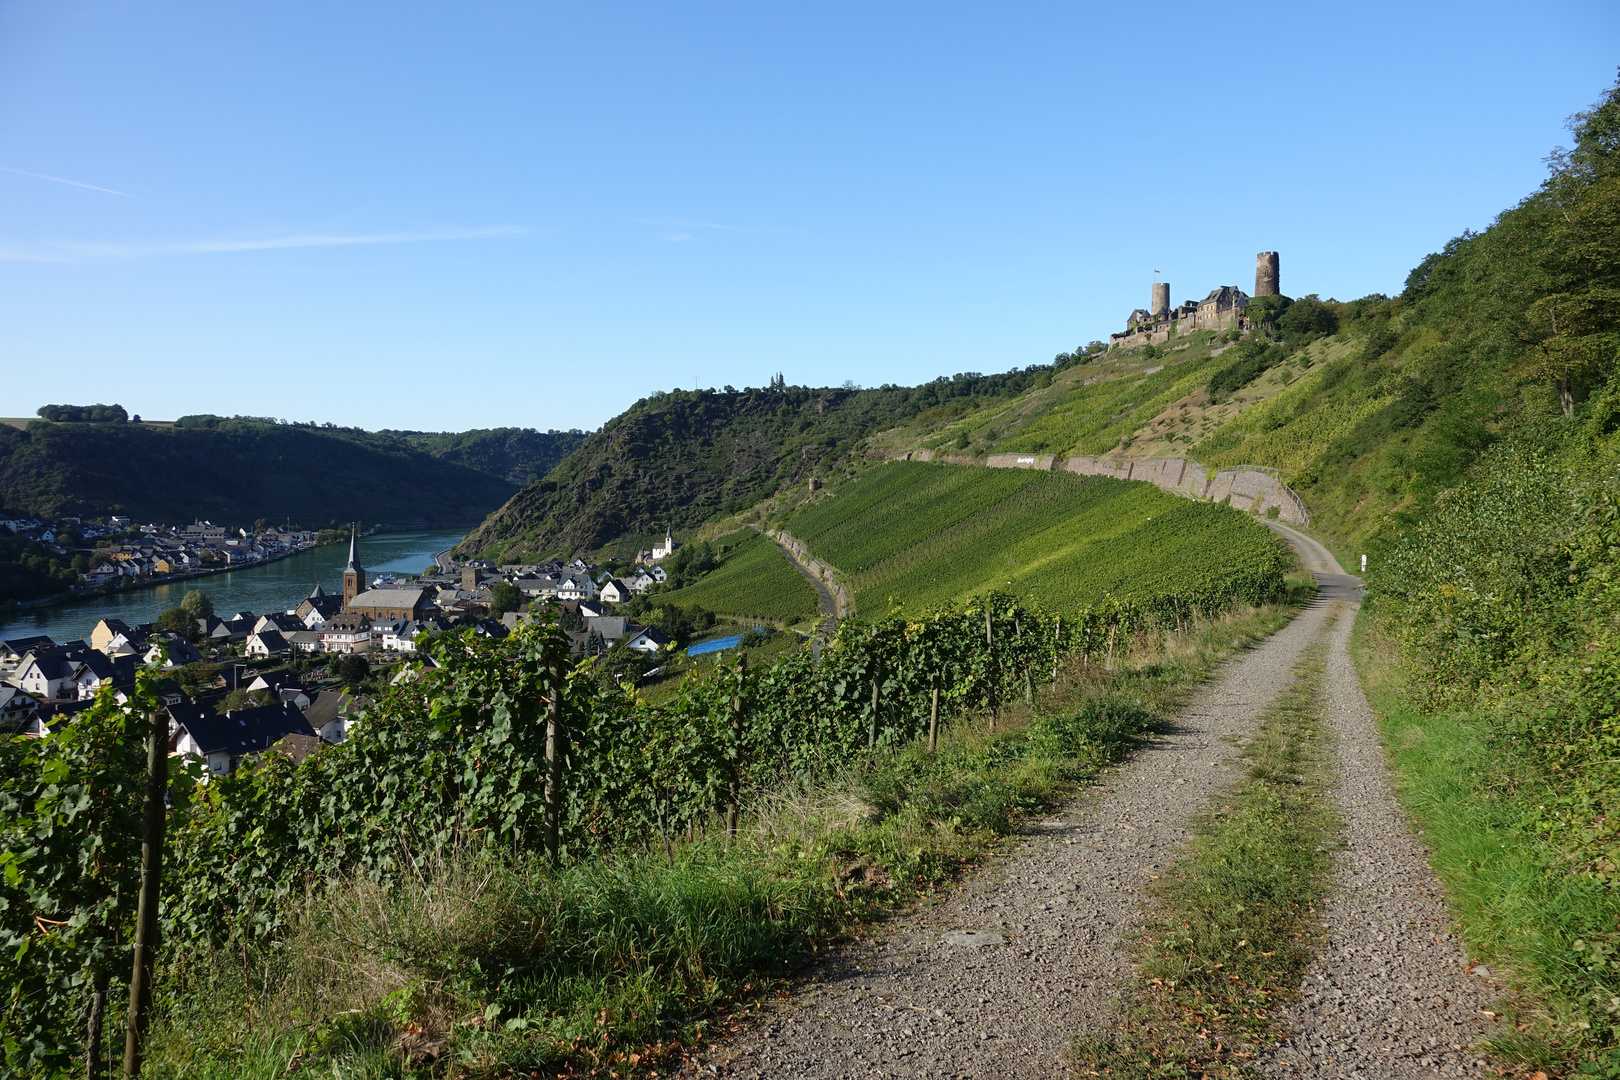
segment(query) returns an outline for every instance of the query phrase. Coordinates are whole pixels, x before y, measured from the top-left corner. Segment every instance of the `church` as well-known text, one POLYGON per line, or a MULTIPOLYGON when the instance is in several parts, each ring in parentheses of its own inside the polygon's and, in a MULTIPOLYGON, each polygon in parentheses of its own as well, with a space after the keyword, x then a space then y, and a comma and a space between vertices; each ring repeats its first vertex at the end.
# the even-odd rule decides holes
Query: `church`
POLYGON ((343 573, 343 612, 365 616, 373 621, 390 620, 424 620, 438 615, 440 610, 433 599, 434 591, 418 587, 386 588, 367 589, 365 585, 365 571, 358 560, 356 535, 352 529, 349 557, 343 573))

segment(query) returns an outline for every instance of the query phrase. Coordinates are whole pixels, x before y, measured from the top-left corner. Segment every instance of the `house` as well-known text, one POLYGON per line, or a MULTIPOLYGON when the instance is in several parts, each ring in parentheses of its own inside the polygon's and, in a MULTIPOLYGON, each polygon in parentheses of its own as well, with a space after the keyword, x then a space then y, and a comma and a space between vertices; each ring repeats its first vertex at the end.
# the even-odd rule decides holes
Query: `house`
POLYGON ((602 601, 613 604, 625 603, 631 598, 632 592, 629 586, 616 578, 610 577, 600 586, 599 596, 602 601))
POLYGON ((572 608, 567 604, 563 604, 564 610, 571 610, 579 614, 582 618, 600 616, 607 614, 606 605, 596 600, 582 600, 575 602, 571 602, 572 608))
POLYGON ((120 619, 114 618, 103 618, 93 628, 88 642, 92 648, 105 653, 114 638, 122 636, 127 640, 131 633, 130 626, 120 619))
POLYGON ((246 688, 251 692, 262 691, 268 693, 284 704, 291 704, 302 710, 309 706, 312 699, 297 677, 281 671, 270 676, 260 675, 246 688))
POLYGON ((253 657, 267 657, 289 655, 293 649, 278 629, 268 629, 249 634, 244 644, 243 655, 253 657))
POLYGON ((99 651, 111 656, 135 656, 144 654, 151 631, 151 624, 146 623, 117 632, 99 651))
POLYGON ((11 680, 12 684, 38 699, 45 701, 63 698, 76 701, 78 694, 76 665, 92 650, 81 640, 62 645, 31 651, 19 662, 11 680))
POLYGON ((302 630, 307 628, 303 621, 294 613, 290 612, 264 614, 255 623, 253 629, 255 633, 270 629, 278 631, 284 634, 289 631, 302 630))
POLYGON ((174 753, 203 759, 212 775, 225 775, 235 771, 246 757, 263 752, 289 733, 314 737, 316 733, 299 709, 280 703, 227 712, 222 716, 214 715, 203 706, 192 702, 169 706, 171 747, 174 753))
POLYGON ((29 653, 44 648, 55 647, 55 641, 46 635, 35 635, 0 641, 0 663, 16 663, 29 653))
POLYGON ((402 652, 414 652, 435 633, 447 628, 440 620, 418 621, 413 620, 397 623, 381 635, 381 645, 384 650, 402 652))
POLYGON ((657 582, 653 575, 646 568, 638 568, 635 573, 625 580, 625 584, 634 595, 644 595, 652 589, 657 582))
POLYGON ((32 696, 13 686, 0 685, 0 732, 19 732, 37 711, 39 703, 32 696))
POLYGON ((162 632, 148 639, 146 651, 142 658, 143 664, 159 663, 165 669, 203 661, 200 651, 174 633, 162 632))
POLYGON ((610 645, 626 635, 631 625, 629 619, 622 616, 596 616, 583 619, 585 632, 600 636, 604 642, 610 645))
POLYGON ((360 653, 368 651, 372 643, 371 619, 364 614, 356 612, 345 612, 329 619, 319 634, 323 652, 360 653))
POLYGON ((304 718, 323 741, 336 744, 344 742, 351 728, 362 711, 371 704, 369 699, 346 692, 321 691, 303 711, 304 718))
POLYGON ((671 644, 671 638, 655 627, 638 627, 635 631, 626 635, 625 642, 627 648, 641 652, 655 654, 671 644))
POLYGON ((581 600, 593 598, 598 595, 598 589, 587 573, 570 573, 563 576, 556 591, 556 597, 561 600, 581 600))
POLYGON ((282 635, 292 649, 299 653, 320 653, 323 648, 320 631, 310 629, 286 632, 282 635))
POLYGON ((73 681, 78 690, 73 696, 82 701, 94 699, 100 690, 109 689, 126 694, 135 687, 135 664, 132 656, 122 656, 115 659, 93 649, 85 652, 74 667, 73 681))
POLYGON ((317 584, 309 595, 298 606, 294 612, 304 624, 306 629, 319 629, 327 620, 343 611, 343 602, 341 596, 328 596, 321 587, 317 584))

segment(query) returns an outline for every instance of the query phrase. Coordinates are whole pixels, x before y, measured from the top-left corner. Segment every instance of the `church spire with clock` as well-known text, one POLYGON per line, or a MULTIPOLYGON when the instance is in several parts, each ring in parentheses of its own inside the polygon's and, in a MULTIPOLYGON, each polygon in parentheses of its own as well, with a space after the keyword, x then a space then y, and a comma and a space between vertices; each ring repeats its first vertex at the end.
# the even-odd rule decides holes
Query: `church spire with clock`
POLYGON ((343 603, 345 611, 357 595, 365 590, 365 570, 360 564, 357 556, 356 537, 356 529, 351 525, 351 540, 349 557, 343 573, 343 603))

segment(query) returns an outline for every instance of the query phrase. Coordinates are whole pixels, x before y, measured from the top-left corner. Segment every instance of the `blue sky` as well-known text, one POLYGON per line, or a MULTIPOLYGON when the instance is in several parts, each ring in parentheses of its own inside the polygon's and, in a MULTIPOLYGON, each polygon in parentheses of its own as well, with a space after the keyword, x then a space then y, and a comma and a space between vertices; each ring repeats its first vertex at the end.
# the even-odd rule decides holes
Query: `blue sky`
POLYGON ((1538 184, 1566 117, 1604 92, 1620 58, 1620 7, 1611 3, 1286 5, 1134 4, 233 4, 6 2, 0 17, 0 415, 27 415, 44 402, 118 401, 152 419, 202 411, 441 431, 496 425, 592 428, 655 388, 762 384, 779 369, 792 383, 914 383, 941 374, 1021 367, 1118 329, 1160 270, 1176 302, 1224 283, 1251 288, 1255 252, 1281 251, 1284 292, 1341 297, 1398 291, 1410 266, 1465 228, 1479 228, 1538 184))

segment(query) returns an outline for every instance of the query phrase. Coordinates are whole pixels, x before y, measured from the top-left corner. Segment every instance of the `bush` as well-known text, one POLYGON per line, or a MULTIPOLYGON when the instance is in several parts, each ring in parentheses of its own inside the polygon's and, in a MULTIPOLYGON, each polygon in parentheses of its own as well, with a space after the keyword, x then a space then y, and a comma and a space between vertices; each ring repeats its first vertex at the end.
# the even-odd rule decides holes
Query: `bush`
POLYGON ((371 672, 371 666, 365 656, 352 653, 342 656, 337 665, 337 673, 339 677, 352 686, 356 686, 368 678, 371 672))

